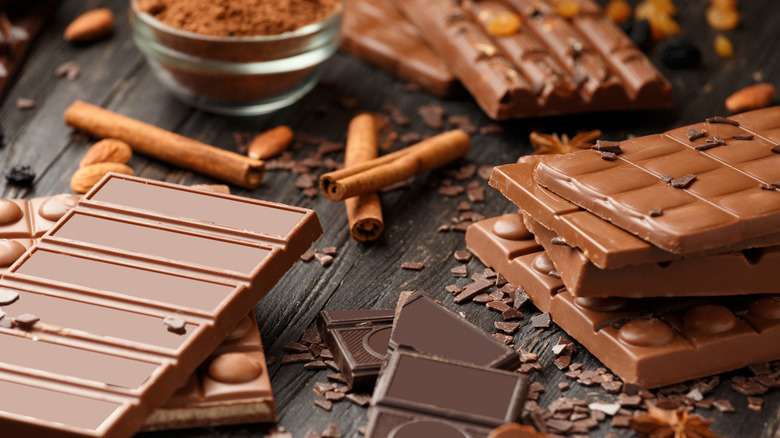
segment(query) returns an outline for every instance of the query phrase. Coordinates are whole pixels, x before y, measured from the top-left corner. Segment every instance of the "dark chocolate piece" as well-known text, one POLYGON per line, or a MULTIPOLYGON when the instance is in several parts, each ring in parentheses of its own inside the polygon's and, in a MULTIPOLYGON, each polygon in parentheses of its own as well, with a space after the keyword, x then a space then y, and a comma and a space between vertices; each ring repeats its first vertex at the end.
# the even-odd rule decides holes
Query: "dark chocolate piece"
POLYGON ((715 118, 706 123, 680 128, 661 134, 627 140, 622 143, 621 160, 606 162, 585 151, 543 158, 534 172, 535 181, 555 193, 651 243, 667 251, 685 255, 708 250, 724 251, 751 239, 759 239, 776 233, 780 226, 780 197, 777 192, 762 190, 759 185, 780 179, 780 159, 770 149, 780 143, 780 106, 740 114, 727 119, 715 118), (707 131, 711 137, 730 138, 735 135, 752 134, 756 139, 728 146, 696 151, 703 139, 690 142, 685 135, 691 127, 707 131), (666 174, 687 176, 673 179, 671 185, 682 190, 670 190, 657 179, 666 174), (652 208, 664 208, 665 215, 652 221, 646 220, 645 213, 652 208), (694 184, 690 175, 698 175, 694 184))
POLYGON ((320 333, 333 355, 341 374, 345 377, 345 381, 350 388, 355 389, 372 387, 378 375, 386 354, 394 317, 394 310, 346 310, 342 311, 320 311, 317 320, 317 325, 320 333))
POLYGON ((471 438, 486 437, 490 430, 505 423, 519 421, 528 389, 527 375, 453 361, 449 361, 400 349, 392 354, 375 390, 368 416, 368 436, 382 438, 394 436, 425 437, 461 436, 471 438))

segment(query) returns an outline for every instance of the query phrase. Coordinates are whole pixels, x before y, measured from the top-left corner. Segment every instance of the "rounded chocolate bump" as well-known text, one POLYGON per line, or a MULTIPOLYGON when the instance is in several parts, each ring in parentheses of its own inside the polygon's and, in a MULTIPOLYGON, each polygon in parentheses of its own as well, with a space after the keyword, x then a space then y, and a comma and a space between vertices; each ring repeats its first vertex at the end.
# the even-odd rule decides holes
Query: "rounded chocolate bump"
POLYGON ((521 214, 504 215, 493 224, 492 231, 498 237, 509 240, 525 240, 530 239, 532 235, 523 222, 521 214))
POLYGON ((464 438, 469 436, 454 425, 438 421, 420 420, 403 424, 391 430, 387 438, 414 438, 425 437, 448 438, 464 438))
POLYGON ((218 355, 212 360, 208 368, 208 375, 214 380, 225 383, 240 383, 249 381, 254 379, 261 375, 263 371, 261 363, 257 360, 251 357, 247 353, 235 352, 218 355))
POLYGON ((252 329, 253 325, 251 320, 251 316, 247 315, 246 317, 241 320, 238 324, 228 336, 225 340, 236 340, 241 338, 245 336, 252 329))
POLYGON ((582 309, 599 312, 611 312, 619 310, 625 307, 628 303, 628 299, 616 297, 606 298, 578 297, 575 300, 575 304, 582 309))
POLYGON ((27 249, 20 243, 16 241, 7 239, 0 239, 0 267, 7 267, 13 264, 27 249))
POLYGON ((773 320, 780 319, 780 296, 768 296, 759 298, 751 300, 748 304, 748 308, 749 314, 761 318, 773 320))
POLYGON ((720 305, 701 305, 692 308, 686 311, 683 316, 683 322, 685 326, 692 330, 703 333, 714 334, 725 332, 735 327, 737 320, 732 311, 725 307, 720 305))
POLYGON ((47 220, 56 222, 78 203, 81 196, 69 194, 61 194, 52 196, 39 206, 38 214, 43 218, 47 220))
POLYGON ((365 350, 378 358, 384 359, 387 354, 387 350, 390 338, 392 327, 388 326, 386 327, 376 328, 364 337, 363 342, 365 350))
POLYGON ((5 199, 0 199, 0 225, 6 225, 14 223, 20 220, 24 215, 20 207, 15 203, 9 200, 5 199))
POLYGON ((546 252, 542 252, 534 259, 533 264, 533 268, 539 272, 544 274, 549 275, 550 272, 556 270, 551 260, 546 252))
POLYGON ((630 321, 622 326, 619 331, 619 339, 623 342, 630 345, 641 347, 658 347, 669 344, 675 337, 674 331, 667 324, 660 320, 655 318, 630 321))

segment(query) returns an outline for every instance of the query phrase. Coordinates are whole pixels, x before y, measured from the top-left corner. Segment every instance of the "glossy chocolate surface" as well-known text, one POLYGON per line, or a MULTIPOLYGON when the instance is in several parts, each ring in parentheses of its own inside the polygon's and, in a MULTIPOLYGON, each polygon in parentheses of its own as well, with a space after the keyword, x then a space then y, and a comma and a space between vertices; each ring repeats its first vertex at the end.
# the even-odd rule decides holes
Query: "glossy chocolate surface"
POLYGON ((605 161, 597 151, 583 151, 546 158, 539 163, 534 174, 535 181, 561 196, 664 250, 678 254, 688 254, 709 250, 723 250, 750 240, 776 234, 780 226, 780 192, 772 188, 772 183, 780 180, 780 155, 771 150, 780 143, 780 106, 740 114, 729 119, 739 125, 706 122, 676 129, 665 133, 621 141, 621 153, 615 161, 605 161), (695 180, 680 188, 666 182, 668 177, 678 178, 694 174, 695 180), (704 131, 707 135, 690 141, 686 134, 692 128, 704 131), (724 145, 704 149, 709 138, 724 138, 724 145), (650 213, 660 208, 662 215, 650 213))
POLYGON ((579 0, 580 12, 571 21, 558 16, 553 1, 514 0, 510 1, 397 0, 399 7, 417 27, 429 43, 472 94, 482 108, 491 118, 500 119, 593 111, 670 107, 673 101, 671 86, 619 28, 591 0, 579 0), (490 20, 498 14, 509 12, 519 15, 522 24, 517 31, 507 36, 495 36, 488 31, 490 20))
POLYGON ((625 382, 638 384, 648 388, 663 386, 744 367, 754 363, 774 360, 780 357, 780 300, 777 295, 728 297, 619 299, 577 298, 567 291, 561 280, 534 268, 534 260, 546 256, 539 245, 528 253, 529 240, 510 241, 496 236, 491 232, 493 222, 501 218, 492 218, 473 224, 466 233, 467 247, 487 265, 499 272, 512 284, 522 285, 535 305, 544 312, 549 312, 556 323, 584 346, 625 382), (508 256, 514 248, 523 248, 521 256, 508 256), (727 354, 730 350, 740 354, 727 354))
MULTIPOLYGON (((213 195, 180 186, 137 178, 109 174, 86 196, 102 202, 81 202, 63 217, 49 234, 10 268, 0 281, 0 291, 18 293, 19 298, 4 305, 5 321, 16 322, 0 329, 0 340, 4 353, 0 363, 0 384, 9 403, 1 404, 0 428, 11 436, 52 436, 129 437, 141 427, 147 414, 168 399, 243 318, 322 231, 312 211, 224 195, 213 195), (250 258, 255 267, 245 262, 233 271, 222 260, 236 260, 236 253, 250 258), (255 220, 249 228, 236 228, 243 225, 242 213, 255 220), (204 254, 194 252, 219 251, 223 259, 204 254), (230 216, 228 223, 212 222, 230 216), (122 205, 122 197, 126 196, 130 205, 122 205), (34 398, 39 410, 31 410, 34 398), (182 248, 161 248, 173 244, 182 248), (71 414, 71 408, 85 411, 71 414), (218 206, 220 213, 209 211, 218 206)), ((256 394, 258 379, 268 379, 261 350, 246 350, 247 343, 238 334, 226 341, 238 351, 217 350, 215 354, 236 353, 220 360, 202 383, 203 400, 220 401, 256 394)), ((243 323, 240 332, 250 334, 243 323)), ((267 402, 261 408, 269 414, 267 402)))

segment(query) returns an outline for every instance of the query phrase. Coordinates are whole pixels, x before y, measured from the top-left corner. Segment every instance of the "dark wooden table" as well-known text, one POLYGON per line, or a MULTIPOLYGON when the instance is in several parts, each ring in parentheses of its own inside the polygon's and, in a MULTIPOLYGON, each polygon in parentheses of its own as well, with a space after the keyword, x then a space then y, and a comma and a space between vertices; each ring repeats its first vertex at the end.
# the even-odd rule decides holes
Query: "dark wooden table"
MULTIPOLYGON (((31 197, 67 192, 69 180, 88 144, 62 122, 63 110, 78 98, 196 139, 236 151, 234 132, 258 132, 285 123, 296 131, 343 143, 348 120, 359 110, 381 111, 388 102, 403 109, 413 119, 410 127, 398 129, 399 134, 411 129, 424 135, 436 133, 423 125, 416 113, 417 106, 431 103, 444 105, 449 115, 467 114, 481 127, 490 122, 466 93, 443 101, 424 92, 405 92, 403 82, 340 53, 328 63, 322 84, 297 104, 273 114, 248 118, 221 117, 190 109, 167 94, 132 43, 125 2, 105 0, 64 1, 31 53, 23 72, 3 103, 0 121, 8 142, 0 151, 1 165, 30 164, 38 174, 33 188, 22 190, 1 183, 4 197, 31 197), (71 20, 85 10, 100 6, 111 7, 118 17, 115 34, 110 39, 78 48, 61 40, 62 31, 71 20), (53 76, 56 66, 73 59, 82 67, 81 77, 73 82, 53 76), (37 108, 19 111, 14 104, 19 97, 35 99, 37 108), (343 106, 343 98, 356 99, 357 107, 343 106)), ((382 195, 387 230, 379 242, 363 245, 349 238, 344 207, 319 196, 311 200, 294 187, 295 175, 285 171, 270 171, 261 187, 253 191, 235 188, 233 193, 316 209, 326 232, 314 246, 337 246, 339 253, 331 267, 324 268, 315 262, 297 264, 256 309, 267 354, 281 359, 283 345, 298 340, 304 328, 313 326, 317 312, 323 309, 392 308, 400 290, 424 289, 490 332, 498 315, 477 304, 455 305, 443 287, 456 281, 448 271, 459 264, 452 256, 453 250, 465 248, 462 232, 437 233, 436 228, 458 214, 455 206, 466 197, 447 198, 436 193, 436 184, 444 175, 435 173, 418 176, 408 188, 382 195), (426 267, 421 273, 399 269, 403 261, 423 261, 426 267)), ((705 0, 678 1, 679 21, 703 52, 703 66, 697 70, 675 71, 660 67, 674 85, 678 105, 672 111, 620 113, 521 120, 502 123, 505 135, 475 135, 468 160, 479 165, 502 165, 532 151, 527 138, 530 131, 571 133, 600 128, 606 140, 658 132, 703 120, 707 116, 726 114, 723 101, 732 91, 760 80, 780 85, 780 58, 776 44, 780 41, 780 9, 775 0, 741 1, 742 24, 738 30, 726 33, 735 45, 736 57, 722 60, 711 50, 715 32, 704 23, 705 0)), ((356 429, 365 422, 365 410, 347 402, 337 403, 331 413, 314 406, 313 383, 325 380, 326 372, 304 371, 300 365, 280 366, 279 360, 269 368, 281 424, 299 438, 311 429, 321 431, 330 421, 339 425, 344 436, 356 436, 356 429)), ((714 418, 713 431, 733 437, 773 437, 780 433, 780 391, 772 390, 764 398, 763 411, 748 410, 746 398, 730 389, 728 373, 713 395, 731 401, 737 412, 721 414, 714 410, 696 412, 714 418)), ((561 395, 555 384, 566 379, 552 364, 551 346, 563 332, 555 326, 545 330, 534 330, 527 321, 536 311, 531 307, 515 340, 539 354, 544 370, 531 375, 548 388, 539 401, 543 407, 561 395)), ((209 179, 137 155, 130 163, 139 176, 185 184, 215 182, 209 179)), ((145 437, 260 437, 270 429, 270 425, 250 424, 241 426, 141 434, 145 437)), ((490 217, 515 210, 497 191, 487 188, 487 202, 473 205, 475 211, 490 217)), ((614 398, 599 388, 587 388, 575 383, 564 395, 590 400, 614 398)), ((593 370, 601 364, 582 348, 573 358, 593 370)), ((630 437, 628 430, 611 430, 607 420, 591 436, 603 436, 610 432, 630 437)), ((315 147, 310 145, 296 151, 296 158, 306 157, 315 147)), ((468 264, 470 272, 482 271, 483 267, 476 258, 468 264)))

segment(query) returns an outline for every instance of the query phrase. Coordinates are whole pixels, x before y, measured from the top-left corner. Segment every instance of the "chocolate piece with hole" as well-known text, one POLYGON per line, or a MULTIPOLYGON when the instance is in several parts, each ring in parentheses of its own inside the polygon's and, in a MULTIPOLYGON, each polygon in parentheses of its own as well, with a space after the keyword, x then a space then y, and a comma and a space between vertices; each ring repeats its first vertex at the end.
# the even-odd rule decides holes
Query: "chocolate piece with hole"
POLYGON ((508 422, 519 421, 528 389, 528 377, 521 374, 418 354, 405 349, 398 349, 392 354, 375 390, 368 416, 368 436, 379 438, 398 436, 423 437, 461 436, 471 438, 486 437, 492 429, 508 422))
POLYGON ((332 353, 342 375, 350 389, 371 388, 374 384, 386 355, 394 316, 394 310, 340 310, 338 311, 322 311, 318 314, 317 325, 320 333, 332 353))

